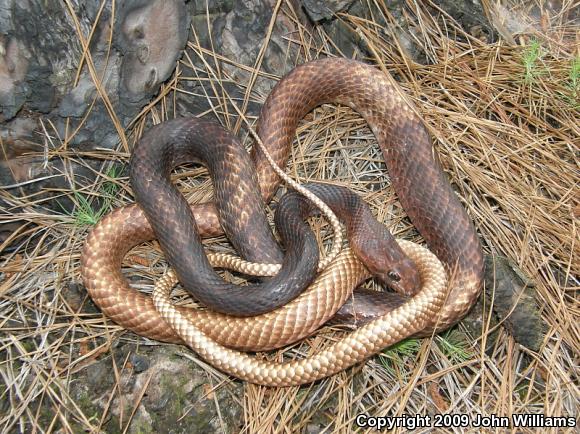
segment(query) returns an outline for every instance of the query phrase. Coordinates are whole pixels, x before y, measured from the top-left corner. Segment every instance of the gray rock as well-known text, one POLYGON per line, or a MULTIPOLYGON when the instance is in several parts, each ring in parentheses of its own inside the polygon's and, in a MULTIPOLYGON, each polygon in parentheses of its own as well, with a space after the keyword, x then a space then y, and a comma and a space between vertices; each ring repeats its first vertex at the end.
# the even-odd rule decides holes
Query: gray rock
POLYGON ((187 40, 189 20, 183 1, 177 0, 166 1, 160 0, 126 0, 121 6, 115 28, 117 36, 116 45, 123 56, 121 68, 121 90, 128 104, 144 104, 158 89, 160 84, 166 80, 171 74, 187 40))
POLYGON ((311 20, 316 23, 327 20, 333 19, 337 13, 346 11, 354 2, 354 0, 302 0, 302 2, 304 9, 311 20))
POLYGON ((130 360, 133 367, 135 373, 140 373, 145 371, 149 368, 150 364, 150 362, 149 358, 145 356, 140 354, 135 353, 130 356, 130 360))
POLYGON ((106 4, 97 22, 100 2, 71 1, 72 11, 84 37, 89 34, 95 21, 97 25, 90 43, 90 52, 95 74, 91 74, 86 58, 79 77, 77 72, 79 60, 83 58, 83 48, 80 42, 75 20, 70 17, 71 12, 64 3, 58 0, 20 2, 0 0, 0 116, 5 120, 14 118, 24 106, 31 111, 49 114, 54 124, 61 127, 57 132, 66 138, 63 118, 73 118, 68 131, 80 129, 75 137, 67 138, 72 145, 88 140, 98 142, 100 146, 111 147, 118 141, 109 111, 103 103, 94 83, 96 76, 123 127, 127 125, 158 90, 160 86, 171 74, 187 40, 189 20, 184 0, 119 0, 113 23, 110 4, 106 4), (114 31, 112 49, 109 40, 111 25, 114 31))
POLYGON ((24 80, 28 71, 29 62, 28 58, 29 56, 23 43, 15 37, 0 36, 0 114, 6 119, 11 119, 16 115, 23 105, 27 97, 30 93, 30 89, 24 80))
POLYGON ((124 345, 115 349, 115 361, 119 374, 117 383, 112 371, 113 366, 111 357, 106 357, 92 364, 79 373, 78 377, 72 384, 71 394, 84 411, 99 412, 106 408, 110 414, 110 421, 103 427, 107 433, 119 426, 120 416, 133 413, 135 403, 140 402, 131 421, 128 432, 196 432, 237 432, 240 426, 241 407, 238 402, 242 393, 240 385, 234 384, 211 391, 211 395, 215 394, 220 406, 219 416, 213 397, 208 395, 207 376, 194 362, 182 356, 183 348, 169 345, 149 347, 141 347, 137 356, 134 345, 124 345), (147 360, 147 370, 136 370, 136 357, 147 360), (107 402, 115 386, 114 401, 107 402), (127 367, 124 362, 128 357, 131 362, 127 367))

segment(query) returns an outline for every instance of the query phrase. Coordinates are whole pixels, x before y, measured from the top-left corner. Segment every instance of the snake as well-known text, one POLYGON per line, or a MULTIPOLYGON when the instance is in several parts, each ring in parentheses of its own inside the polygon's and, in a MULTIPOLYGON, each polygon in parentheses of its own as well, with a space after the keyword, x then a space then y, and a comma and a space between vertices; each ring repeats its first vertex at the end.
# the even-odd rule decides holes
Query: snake
POLYGON ((169 297, 170 289, 177 280, 172 270, 158 281, 152 296, 156 307, 164 319, 168 321, 185 343, 208 362, 222 371, 246 381, 264 386, 283 387, 296 386, 313 382, 343 370, 414 333, 419 332, 432 318, 436 318, 446 296, 447 275, 442 263, 427 249, 410 241, 398 240, 402 249, 417 266, 420 274, 421 288, 408 302, 371 321, 337 342, 315 354, 301 359, 282 362, 259 359, 223 346, 202 332, 174 307, 169 297))
MULTIPOLYGON (((425 311, 413 319, 409 317, 404 327, 413 336, 427 336, 451 326, 464 316, 478 297, 481 288, 483 272, 483 252, 473 224, 458 199, 435 156, 430 138, 421 118, 392 78, 381 70, 361 62, 345 59, 328 58, 308 62, 297 67, 277 83, 262 107, 258 129, 258 134, 276 164, 284 168, 290 155, 294 135, 299 121, 314 108, 325 103, 336 103, 351 107, 367 121, 381 149, 391 181, 400 202, 410 219, 435 255, 453 275, 452 283, 442 307, 436 313, 425 311), (409 321, 417 326, 409 328, 409 321)), ((88 236, 81 257, 81 272, 86 288, 95 302, 107 316, 117 323, 138 333, 158 340, 183 343, 182 339, 159 314, 150 298, 130 287, 120 270, 123 258, 133 246, 154 238, 154 233, 142 209, 137 205, 129 205, 114 211, 101 220, 88 236)), ((267 326, 267 333, 283 342, 290 328, 312 316, 325 306, 324 296, 321 303, 314 306, 299 303, 287 324, 288 316, 282 315, 278 321, 270 316, 286 307, 246 320, 256 320, 256 328, 267 326)), ((340 255, 342 271, 324 273, 313 283, 327 291, 341 290, 342 284, 356 285, 369 276, 365 265, 348 256, 350 250, 340 255), (328 284, 327 278, 338 279, 336 284, 328 284)), ((263 201, 269 203, 280 183, 280 179, 258 146, 252 148, 251 157, 263 201)), ((218 213, 213 203, 191 206, 200 236, 214 236, 222 234, 218 213)), ((374 312, 369 316, 362 312, 353 313, 358 318, 365 318, 371 328, 373 323, 392 317, 393 303, 381 302, 381 292, 371 295, 374 312)), ((252 245, 249 249, 259 255, 252 260, 266 262, 273 257, 260 246, 252 245)), ((354 291, 352 306, 365 306, 364 299, 369 293, 354 291)), ((179 307, 179 312, 189 321, 195 321, 196 314, 179 307)), ((202 332, 209 333, 211 328, 220 328, 221 314, 216 314, 216 322, 202 332)), ((416 303, 414 298, 399 307, 409 309, 416 303)), ((234 347, 252 349, 238 342, 234 347)), ((363 358, 371 355, 366 353, 359 356, 363 358)), ((169 128, 167 134, 174 134, 169 128)))
MULTIPOLYGON (((304 186, 331 206, 346 224, 351 243, 315 280, 310 287, 295 300, 273 311, 253 317, 237 317, 208 310, 202 311, 180 308, 183 315, 211 338, 228 347, 242 350, 263 351, 281 347, 309 335, 330 319, 349 298, 355 288, 374 274, 379 280, 403 294, 413 294, 419 283, 414 264, 403 253, 388 230, 374 218, 368 205, 357 194, 342 186, 311 183, 304 186), (304 305, 314 311, 317 315, 303 315, 304 305), (359 259, 364 254, 369 255, 364 266, 359 259), (393 279, 394 270, 398 278, 393 279)), ((181 342, 163 321, 157 321, 157 311, 149 312, 151 299, 129 287, 120 270, 124 252, 138 240, 142 240, 143 226, 139 220, 145 216, 137 207, 131 205, 116 210, 97 224, 89 235, 82 256, 82 271, 86 286, 92 298, 105 314, 118 323, 150 338, 172 342, 181 342), (113 280, 101 277, 113 275, 113 280)), ((285 193, 279 202, 276 211, 276 223, 293 213, 301 219, 316 212, 318 204, 306 202, 300 193, 285 193)), ((256 267, 254 262, 246 269, 244 262, 230 255, 213 252, 207 257, 213 267, 232 268, 247 274, 259 275, 275 273, 274 267, 256 267)), ((193 118, 188 123, 197 123, 193 118)))

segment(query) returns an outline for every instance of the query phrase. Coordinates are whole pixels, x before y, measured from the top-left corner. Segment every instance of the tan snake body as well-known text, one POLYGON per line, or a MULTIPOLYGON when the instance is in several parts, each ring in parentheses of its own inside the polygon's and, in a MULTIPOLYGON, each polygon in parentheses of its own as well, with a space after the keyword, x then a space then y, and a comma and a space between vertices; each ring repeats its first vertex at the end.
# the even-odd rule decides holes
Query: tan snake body
POLYGON ((169 298, 169 292, 175 281, 173 274, 169 272, 159 281, 153 294, 154 303, 162 315, 193 350, 218 369, 244 380, 257 384, 280 387, 300 385, 318 380, 346 369, 410 335, 421 331, 427 323, 437 316, 446 296, 446 273, 440 261, 425 248, 405 240, 399 240, 401 246, 405 252, 418 266, 422 283, 422 289, 408 302, 371 321, 329 347, 315 354, 302 359, 283 362, 265 361, 220 345, 197 328, 178 310, 173 306, 169 298))
MULTIPOLYGON (((415 319, 406 314, 403 328, 395 328, 402 339, 406 327, 411 334, 424 336, 453 324, 465 314, 478 296, 482 281, 483 255, 473 226, 434 158, 430 140, 421 120, 401 96, 399 88, 379 70, 359 62, 340 59, 323 59, 299 66, 279 82, 268 98, 261 112, 259 134, 277 164, 285 167, 298 121, 314 107, 327 102, 346 104, 360 113, 368 122, 381 147, 394 188, 406 212, 436 255, 454 274, 453 286, 442 308, 435 313, 429 308, 414 309, 415 298, 405 310, 418 312, 420 316, 415 319)), ((154 236, 138 206, 129 206, 114 212, 101 221, 89 235, 82 257, 82 274, 89 293, 102 310, 115 321, 141 334, 160 340, 181 342, 174 332, 160 317, 149 298, 129 288, 119 269, 123 256, 133 246, 154 236)), ((268 202, 278 186, 278 178, 259 150, 253 148, 252 155, 263 198, 268 202)), ((219 222, 213 205, 194 206, 196 223, 204 237, 220 234, 219 222)), ((256 328, 271 327, 266 331, 274 340, 277 335, 282 343, 288 332, 286 325, 287 316, 274 317, 277 309, 267 321, 261 316, 254 319, 256 328)), ((358 283, 366 272, 351 259, 346 259, 342 271, 333 275, 339 282, 332 290, 346 282, 350 285, 358 283), (360 277, 351 279, 349 275, 354 270, 360 277)), ((312 311, 310 306, 297 304, 291 319, 296 324, 306 320, 306 314, 312 311)), ((233 347, 250 348, 240 335, 233 347)), ((350 343, 364 351, 375 351, 376 347, 350 343)), ((182 314, 195 321, 196 314, 180 309, 182 314)), ((222 319, 218 315, 212 326, 220 328, 222 319)), ((321 287, 327 284, 326 277, 316 280, 321 287)), ((370 353, 356 355, 356 360, 364 360, 370 353)), ((341 360, 341 354, 337 354, 332 360, 341 360)))

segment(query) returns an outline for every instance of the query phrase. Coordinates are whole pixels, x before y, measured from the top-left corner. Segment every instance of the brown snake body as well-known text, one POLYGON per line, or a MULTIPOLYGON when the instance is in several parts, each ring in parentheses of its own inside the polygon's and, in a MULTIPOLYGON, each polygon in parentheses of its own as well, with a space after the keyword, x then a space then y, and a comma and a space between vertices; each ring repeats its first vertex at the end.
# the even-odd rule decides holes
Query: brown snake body
POLYGON ((278 231, 288 250, 283 257, 270 231, 256 177, 248 153, 228 132, 213 122, 202 119, 179 118, 154 126, 139 141, 132 153, 130 178, 136 200, 146 214, 164 253, 184 286, 195 298, 214 311, 239 316, 254 316, 271 311, 291 301, 307 287, 315 277, 318 261, 318 245, 312 233, 302 218, 291 213, 285 216, 284 224, 277 225, 278 231), (171 170, 177 165, 192 161, 204 163, 209 170, 214 187, 216 206, 222 215, 233 217, 221 219, 224 232, 244 258, 252 261, 259 257, 274 263, 282 262, 281 270, 268 281, 242 287, 227 282, 213 270, 204 252, 194 217, 185 198, 170 181, 171 170), (252 246, 261 246, 262 256, 257 255, 258 249, 252 246))
MULTIPOLYGON (((473 226, 433 156, 431 142, 421 120, 401 96, 399 88, 377 69, 358 62, 341 59, 323 59, 299 66, 278 83, 268 98, 261 112, 259 135, 278 165, 285 166, 298 122, 308 112, 322 103, 335 102, 348 105, 357 111, 367 120, 381 148, 395 190, 405 210, 434 253, 454 273, 453 285, 443 306, 436 315, 430 310, 421 310, 419 318, 406 317, 406 321, 415 324, 409 330, 411 334, 424 336, 453 324, 465 314, 478 296, 482 281, 483 259, 480 245, 473 226)), ((153 233, 142 211, 136 206, 128 206, 112 213, 101 221, 89 235, 82 256, 82 275, 88 291, 104 313, 118 323, 136 332, 155 339, 176 342, 182 341, 159 315, 150 299, 130 288, 120 272, 120 266, 125 253, 136 244, 153 238, 153 233)), ((302 305, 297 298, 294 312, 289 316, 273 317, 261 323, 263 316, 255 318, 258 327, 267 326, 271 340, 261 348, 272 348, 277 337, 284 342, 289 330, 300 324, 313 309, 308 304, 302 305)), ((280 181, 260 151, 254 146, 252 156, 263 198, 268 203, 280 181)), ((207 205, 193 207, 196 222, 202 236, 213 236, 221 233, 215 207, 207 205)), ((346 258, 340 272, 329 272, 341 284, 357 284, 368 275, 355 260, 346 258)), ((181 313, 195 322, 196 315, 183 308, 181 313)), ((323 287, 329 274, 316 280, 323 287)), ((324 305, 324 296, 319 296, 317 308, 324 305)), ((238 342, 234 347, 251 348, 248 344, 238 342)), ((221 328, 219 315, 212 326, 221 328)), ((377 316, 386 313, 379 310, 377 316)))

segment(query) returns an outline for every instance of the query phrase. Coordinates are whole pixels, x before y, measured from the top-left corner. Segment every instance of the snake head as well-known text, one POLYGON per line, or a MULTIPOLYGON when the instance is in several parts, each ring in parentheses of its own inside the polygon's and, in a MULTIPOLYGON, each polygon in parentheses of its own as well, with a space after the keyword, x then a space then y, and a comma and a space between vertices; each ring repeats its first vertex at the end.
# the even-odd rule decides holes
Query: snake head
POLYGON ((370 270, 376 278, 380 280, 382 284, 386 285, 394 290, 398 293, 411 296, 417 293, 421 287, 421 282, 419 274, 413 261, 406 257, 404 257, 394 263, 390 263, 385 271, 376 271, 370 270))
POLYGON ((370 272, 383 284, 386 285, 398 293, 409 296, 416 294, 421 289, 421 281, 419 273, 416 266, 413 261, 406 256, 396 241, 386 230, 385 233, 379 235, 375 232, 375 236, 365 242, 363 248, 359 252, 356 246, 352 246, 356 254, 362 261, 370 272))

